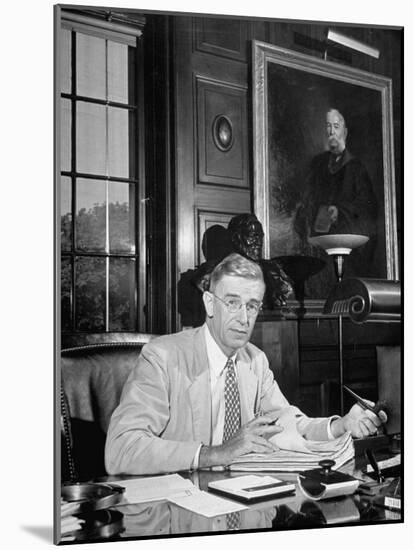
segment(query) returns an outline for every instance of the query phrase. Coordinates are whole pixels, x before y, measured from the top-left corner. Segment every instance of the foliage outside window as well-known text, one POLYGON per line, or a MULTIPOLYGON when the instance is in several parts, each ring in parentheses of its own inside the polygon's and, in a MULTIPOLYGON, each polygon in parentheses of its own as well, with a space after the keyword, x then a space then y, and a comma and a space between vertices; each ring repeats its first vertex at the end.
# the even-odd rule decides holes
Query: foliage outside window
POLYGON ((144 180, 141 159, 143 155, 139 129, 142 121, 142 96, 138 78, 140 63, 139 39, 135 37, 132 45, 130 36, 124 41, 122 35, 103 31, 99 26, 69 25, 64 20, 60 39, 61 93, 61 305, 62 328, 63 332, 132 331, 141 330, 143 326, 142 311, 145 298, 144 255, 139 246, 145 226, 145 221, 139 207, 144 189, 144 180))

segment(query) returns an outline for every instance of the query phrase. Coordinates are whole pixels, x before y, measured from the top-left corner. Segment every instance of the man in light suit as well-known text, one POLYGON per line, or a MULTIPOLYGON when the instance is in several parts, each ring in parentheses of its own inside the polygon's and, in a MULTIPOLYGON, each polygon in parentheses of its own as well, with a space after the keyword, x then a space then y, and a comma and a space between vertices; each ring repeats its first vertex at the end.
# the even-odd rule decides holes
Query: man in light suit
POLYGON ((273 452, 275 448, 268 438, 284 429, 276 423, 281 411, 289 407, 294 415, 298 432, 308 439, 321 440, 338 437, 349 430, 356 438, 375 433, 380 422, 376 415, 355 405, 345 417, 319 418, 311 419, 295 407, 291 407, 274 379, 265 354, 249 341, 263 299, 265 288, 262 272, 258 264, 236 254, 231 254, 218 264, 212 273, 209 290, 204 292, 203 299, 206 312, 206 322, 202 327, 156 338, 144 347, 125 385, 119 405, 113 414, 107 435, 105 458, 106 468, 109 474, 152 474, 224 465, 249 452, 273 452))

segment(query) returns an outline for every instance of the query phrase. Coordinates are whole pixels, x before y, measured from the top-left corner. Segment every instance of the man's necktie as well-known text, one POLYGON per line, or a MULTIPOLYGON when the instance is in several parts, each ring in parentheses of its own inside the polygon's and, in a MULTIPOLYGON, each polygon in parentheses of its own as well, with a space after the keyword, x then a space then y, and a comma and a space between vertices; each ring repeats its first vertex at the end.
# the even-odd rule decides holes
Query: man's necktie
POLYGON ((241 424, 240 413, 240 399, 238 386, 235 373, 234 364, 232 360, 228 359, 225 369, 226 369, 225 385, 224 389, 225 407, 225 413, 223 437, 223 443, 232 438, 239 429, 241 424))
POLYGON ((228 514, 227 513, 226 520, 227 530, 236 530, 240 529, 241 523, 241 521, 240 512, 233 512, 228 514))

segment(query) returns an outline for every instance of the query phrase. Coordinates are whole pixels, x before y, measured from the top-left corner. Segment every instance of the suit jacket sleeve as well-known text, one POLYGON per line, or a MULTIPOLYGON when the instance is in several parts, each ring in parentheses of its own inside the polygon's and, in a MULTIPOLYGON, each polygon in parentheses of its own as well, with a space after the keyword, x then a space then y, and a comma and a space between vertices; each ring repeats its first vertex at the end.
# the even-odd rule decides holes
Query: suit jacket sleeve
POLYGON ((178 441, 161 437, 170 420, 169 405, 169 390, 170 382, 168 374, 166 357, 154 346, 147 345, 143 349, 138 359, 137 365, 131 373, 125 385, 121 398, 120 404, 114 412, 108 430, 105 452, 105 463, 108 474, 144 474, 172 472, 191 469, 192 463, 196 452, 201 442, 191 441, 178 441))
POLYGON ((302 412, 298 407, 291 405, 283 394, 274 378, 273 374, 268 365, 267 359, 263 353, 264 366, 263 364, 263 375, 261 383, 261 395, 260 399, 261 403, 260 410, 267 411, 289 406, 293 409, 297 420, 297 428, 299 433, 308 440, 329 440, 328 428, 331 418, 321 417, 323 418, 311 418, 302 412))

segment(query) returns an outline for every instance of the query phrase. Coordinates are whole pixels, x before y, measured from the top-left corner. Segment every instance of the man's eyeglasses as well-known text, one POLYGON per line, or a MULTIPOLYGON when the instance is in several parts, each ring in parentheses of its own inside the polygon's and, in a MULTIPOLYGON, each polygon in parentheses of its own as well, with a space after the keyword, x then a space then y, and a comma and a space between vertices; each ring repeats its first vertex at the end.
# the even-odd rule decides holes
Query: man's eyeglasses
POLYGON ((236 313, 244 306, 246 307, 246 311, 249 316, 253 316, 257 315, 262 308, 262 302, 252 301, 245 303, 239 298, 237 297, 228 298, 227 300, 224 300, 212 292, 210 292, 211 294, 225 305, 229 313, 236 313))

